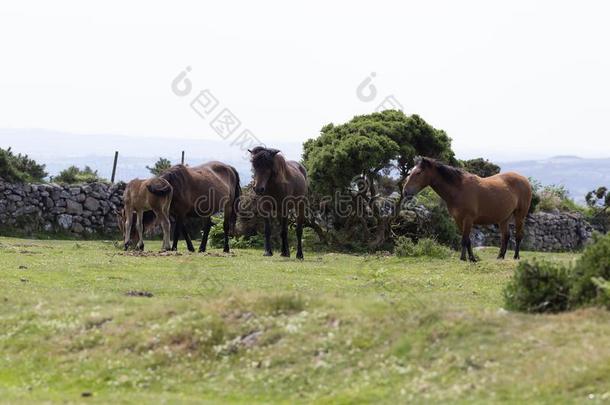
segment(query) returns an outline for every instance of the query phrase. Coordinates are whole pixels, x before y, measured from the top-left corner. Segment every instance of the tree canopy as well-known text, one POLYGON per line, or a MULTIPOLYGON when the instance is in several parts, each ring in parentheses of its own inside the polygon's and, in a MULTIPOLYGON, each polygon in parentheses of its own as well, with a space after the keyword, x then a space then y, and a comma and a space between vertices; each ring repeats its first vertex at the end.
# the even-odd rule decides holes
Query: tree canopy
POLYGON ((158 176, 159 175, 172 166, 171 161, 165 158, 161 157, 156 161, 156 162, 154 166, 153 167, 147 166, 146 167, 152 175, 158 176))
MULTIPOLYGON (((391 225, 397 215, 400 199, 388 198, 406 176, 417 155, 432 157, 456 165, 457 161, 451 148, 451 140, 444 131, 433 127, 417 115, 406 116, 402 111, 387 110, 382 112, 354 117, 351 121, 341 125, 328 124, 322 128, 320 136, 305 142, 304 147, 303 162, 307 168, 314 200, 326 201, 320 204, 320 218, 327 224, 332 223, 332 228, 320 238, 328 236, 336 241, 342 239, 351 243, 357 240, 363 242, 372 250, 382 247, 391 236, 391 225), (337 202, 335 192, 340 192, 341 206, 347 203, 350 209, 341 213, 327 208, 328 197, 337 202)), ((322 235, 322 227, 316 227, 316 233, 322 235)))
POLYGON ((465 170, 469 172, 477 175, 481 177, 489 177, 500 173, 501 168, 497 165, 490 161, 486 159, 480 158, 475 158, 477 159, 465 160, 460 162, 462 166, 465 170))
POLYGON ((384 169, 392 168, 397 170, 401 177, 405 177, 416 156, 421 155, 439 159, 451 164, 456 164, 454 153, 451 148, 451 140, 444 131, 433 127, 417 115, 406 116, 402 111, 387 110, 382 112, 354 117, 351 121, 341 125, 328 124, 322 128, 320 136, 305 142, 303 159, 311 180, 312 188, 317 192, 328 193, 338 189, 348 188, 355 177, 375 175, 384 169))

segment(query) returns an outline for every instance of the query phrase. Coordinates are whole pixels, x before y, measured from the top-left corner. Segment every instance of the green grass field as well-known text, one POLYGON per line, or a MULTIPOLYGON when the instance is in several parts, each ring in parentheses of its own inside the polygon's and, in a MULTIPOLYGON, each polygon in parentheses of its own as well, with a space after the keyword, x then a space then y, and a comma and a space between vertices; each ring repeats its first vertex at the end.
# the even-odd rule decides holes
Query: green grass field
MULTIPOLYGON (((515 267, 515 261, 496 262, 496 248, 479 251, 482 263, 463 263, 458 260, 404 259, 381 255, 312 254, 306 249, 304 262, 276 257, 266 258, 257 250, 238 250, 228 256, 215 249, 208 254, 125 254, 109 242, 53 241, 0 238, 0 402, 27 403, 34 401, 112 403, 150 402, 333 403, 459 402, 570 403, 610 401, 610 312, 593 308, 556 315, 527 315, 503 311, 502 290, 515 267)), ((577 256, 566 254, 536 254, 525 252, 523 258, 539 257, 568 262, 577 256)), ((159 249, 160 241, 148 242, 147 249, 159 249)))

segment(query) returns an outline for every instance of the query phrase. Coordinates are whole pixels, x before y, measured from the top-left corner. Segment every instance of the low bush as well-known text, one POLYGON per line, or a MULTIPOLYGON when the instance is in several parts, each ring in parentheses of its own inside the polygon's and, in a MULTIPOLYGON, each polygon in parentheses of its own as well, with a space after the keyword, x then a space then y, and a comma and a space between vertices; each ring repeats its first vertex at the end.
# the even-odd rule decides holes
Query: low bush
MULTIPOLYGON (((254 248, 261 248, 264 244, 263 237, 257 234, 256 235, 246 236, 237 236, 231 237, 229 243, 231 248, 241 249, 254 248)), ((222 248, 224 243, 223 221, 221 217, 211 228, 208 241, 211 247, 216 248, 222 248)))
POLYGON ((533 261, 520 263, 511 280, 504 290, 505 303, 508 309, 526 312, 557 312, 589 305, 601 305, 610 309, 610 235, 602 236, 597 235, 593 244, 586 248, 583 254, 573 267, 568 267, 554 263, 533 261))
POLYGON ((569 192, 565 186, 561 185, 548 185, 544 186, 539 182, 530 178, 530 183, 532 186, 533 192, 530 212, 533 212, 537 210, 548 212, 556 211, 569 212, 580 212, 584 213, 585 207, 580 206, 569 196, 569 192))
POLYGON ((400 236, 396 242, 394 251, 396 256, 401 257, 426 257, 442 259, 449 258, 452 254, 452 250, 438 243, 436 240, 428 238, 424 238, 415 243, 408 237, 400 236))
POLYGON ((567 310, 569 306, 571 281, 569 269, 564 266, 548 262, 535 260, 530 262, 520 262, 511 280, 504 290, 504 298, 507 309, 525 312, 558 312, 567 310))
POLYGON ((87 166, 83 169, 81 169, 75 166, 71 166, 66 169, 62 170, 59 174, 52 179, 58 183, 73 184, 77 184, 97 182, 101 181, 106 182, 107 180, 99 176, 97 170, 94 170, 87 166))
POLYGON ((422 205, 429 210, 430 216, 429 220, 416 230, 417 237, 422 238, 431 238, 442 244, 457 250, 461 245, 461 236, 458 228, 454 220, 449 213, 445 202, 432 190, 429 188, 422 191, 416 198, 416 202, 422 205))
POLYGON ((581 257, 577 262, 573 271, 573 279, 570 300, 571 304, 575 306, 579 306, 592 303, 604 305, 610 308, 610 295, 607 288, 610 277, 610 234, 603 236, 596 235, 594 238, 594 243, 586 248, 581 257))
POLYGON ((41 165, 26 155, 18 154, 13 153, 10 147, 7 150, 0 148, 0 176, 6 180, 12 182, 41 182, 47 174, 45 171, 45 165, 41 165))

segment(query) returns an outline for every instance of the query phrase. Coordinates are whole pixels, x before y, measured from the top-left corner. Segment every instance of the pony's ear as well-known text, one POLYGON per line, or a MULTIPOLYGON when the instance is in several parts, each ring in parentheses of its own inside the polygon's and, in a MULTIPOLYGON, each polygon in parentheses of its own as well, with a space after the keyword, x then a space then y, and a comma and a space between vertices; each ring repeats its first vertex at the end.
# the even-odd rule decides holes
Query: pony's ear
POLYGON ((273 149, 269 148, 271 149, 267 149, 271 154, 273 156, 277 155, 280 151, 281 150, 273 149))
POLYGON ((416 165, 419 165, 422 169, 425 168, 431 167, 432 165, 429 159, 424 157, 418 156, 416 159, 416 165))
POLYGON ((253 151, 249 149, 246 150, 251 154, 253 153, 253 151))

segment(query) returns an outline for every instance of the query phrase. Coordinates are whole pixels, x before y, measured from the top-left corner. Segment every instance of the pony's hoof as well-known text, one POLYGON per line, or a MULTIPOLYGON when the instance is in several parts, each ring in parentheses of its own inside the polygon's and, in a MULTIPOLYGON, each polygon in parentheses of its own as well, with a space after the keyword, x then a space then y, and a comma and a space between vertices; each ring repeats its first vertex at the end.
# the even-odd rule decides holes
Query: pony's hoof
POLYGON ((129 248, 129 243, 125 243, 124 246, 124 251, 127 251, 129 248))
POLYGON ((285 257, 288 258, 290 257, 290 253, 283 252, 282 254, 281 252, 281 257, 285 257))
POLYGON ((230 253, 230 251, 227 247, 227 249, 223 249, 223 252, 226 253, 230 253))
POLYGON ((301 253, 302 254, 297 254, 296 257, 296 259, 300 260, 304 260, 303 254, 301 253))
POLYGON ((138 250, 141 251, 145 250, 144 249, 144 244, 143 244, 139 246, 138 245, 138 250))
POLYGON ((460 260, 463 261, 467 261, 467 258, 465 257, 460 257, 460 260))
POLYGON ((479 261, 474 257, 470 257, 472 258, 469 258, 469 260, 471 263, 475 263, 479 261))
POLYGON ((264 252, 263 256, 268 257, 273 256, 273 253, 269 251, 265 252, 264 252))
POLYGON ((195 249, 193 248, 188 248, 189 252, 195 252, 195 249))
POLYGON ((503 256, 499 256, 498 255, 497 260, 505 260, 505 257, 503 256))
POLYGON ((204 253, 207 251, 204 249, 198 249, 198 253, 204 253))

